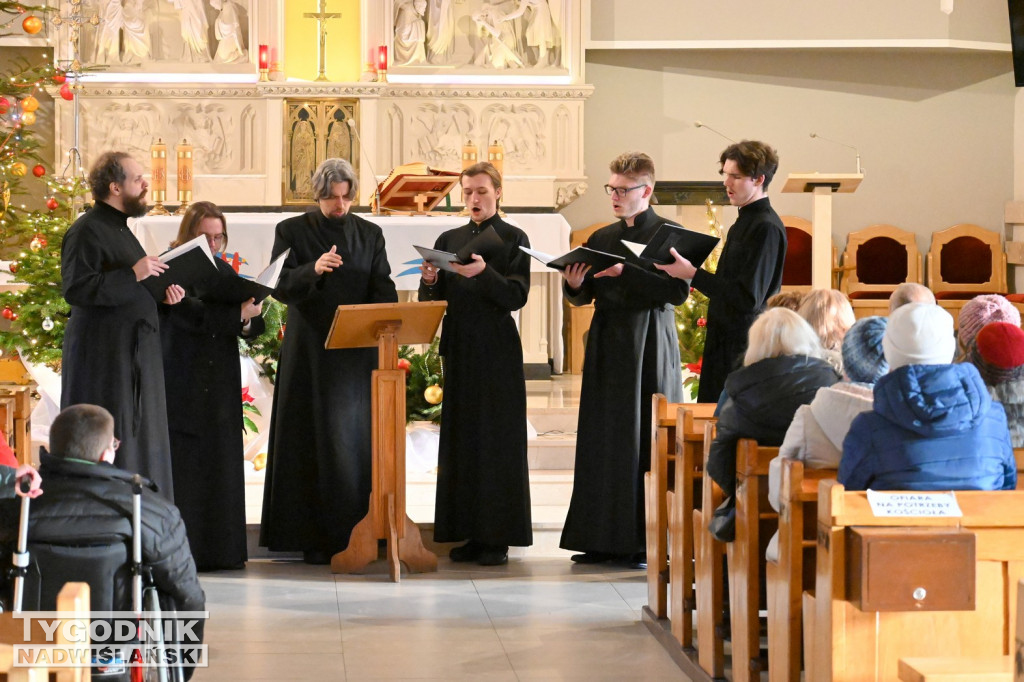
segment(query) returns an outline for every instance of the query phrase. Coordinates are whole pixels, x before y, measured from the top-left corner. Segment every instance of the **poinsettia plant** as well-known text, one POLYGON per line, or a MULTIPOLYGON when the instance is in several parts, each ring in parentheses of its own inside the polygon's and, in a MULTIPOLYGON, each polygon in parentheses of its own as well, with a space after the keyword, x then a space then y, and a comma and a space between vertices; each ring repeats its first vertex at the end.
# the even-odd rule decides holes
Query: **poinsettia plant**
POLYGON ((243 431, 247 433, 259 433, 258 428, 253 420, 248 416, 251 414, 262 417, 261 413, 254 403, 254 399, 248 390, 248 386, 241 388, 242 413, 243 431))

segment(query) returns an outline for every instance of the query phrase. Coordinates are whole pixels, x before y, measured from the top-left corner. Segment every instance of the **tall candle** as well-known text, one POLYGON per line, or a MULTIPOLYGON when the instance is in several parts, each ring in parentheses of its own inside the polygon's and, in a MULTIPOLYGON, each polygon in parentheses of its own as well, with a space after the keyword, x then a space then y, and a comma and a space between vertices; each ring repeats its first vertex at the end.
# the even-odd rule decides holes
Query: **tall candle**
POLYGON ((192 202, 193 184, 193 146, 187 142, 187 139, 183 139, 176 147, 177 159, 177 183, 178 201, 183 204, 192 202))
POLYGON ((388 67, 388 49, 386 45, 381 45, 378 49, 378 70, 383 71, 387 71, 388 67))
POLYGON ((498 140, 494 140, 488 149, 488 160, 495 168, 499 174, 503 174, 503 169, 504 147, 498 140))
POLYGON ((258 63, 260 69, 269 69, 269 45, 261 44, 258 49, 258 63))
POLYGON ((478 147, 468 139, 462 149, 462 171, 477 163, 478 157, 478 147))
POLYGON ((167 176, 167 146, 160 137, 156 142, 151 145, 151 178, 150 187, 153 200, 162 202, 166 200, 167 176))

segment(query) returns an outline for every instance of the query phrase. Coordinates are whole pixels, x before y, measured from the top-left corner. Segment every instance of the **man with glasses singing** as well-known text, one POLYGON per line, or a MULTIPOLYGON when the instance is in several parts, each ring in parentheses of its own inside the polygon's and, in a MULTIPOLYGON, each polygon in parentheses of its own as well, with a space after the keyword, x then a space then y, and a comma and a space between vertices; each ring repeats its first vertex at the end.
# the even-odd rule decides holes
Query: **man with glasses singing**
POLYGON ((565 297, 576 306, 595 302, 595 312, 586 344, 578 430, 573 494, 560 543, 561 548, 581 551, 571 557, 577 563, 621 562, 639 569, 645 565, 645 542, 643 476, 649 467, 651 396, 661 392, 673 403, 682 399, 680 359, 673 307, 684 303, 690 290, 686 282, 643 267, 621 240, 646 244, 666 221, 649 208, 655 181, 654 161, 644 153, 625 153, 610 163, 611 176, 605 188, 618 221, 595 232, 587 242, 590 248, 623 256, 625 261, 593 275, 583 263, 570 266, 563 272, 565 297))
POLYGON ((763 142, 746 140, 728 146, 720 155, 720 171, 731 204, 739 208, 739 217, 730 229, 715 274, 696 267, 673 251, 676 261, 658 268, 677 278, 689 281, 692 286, 709 297, 706 338, 697 402, 718 402, 725 385, 726 378, 746 351, 749 328, 757 316, 765 310, 765 301, 780 290, 787 243, 785 228, 767 198, 767 189, 778 167, 778 154, 773 148, 763 142))

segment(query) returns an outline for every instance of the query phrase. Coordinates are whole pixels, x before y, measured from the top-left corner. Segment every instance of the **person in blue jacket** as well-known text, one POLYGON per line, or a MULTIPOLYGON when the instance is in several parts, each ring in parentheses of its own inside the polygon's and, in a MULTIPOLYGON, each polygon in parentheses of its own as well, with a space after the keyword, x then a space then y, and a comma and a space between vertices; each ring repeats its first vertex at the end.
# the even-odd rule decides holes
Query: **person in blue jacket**
POLYGON ((898 308, 891 314, 883 340, 883 349, 891 371, 874 385, 874 409, 856 416, 844 441, 837 480, 850 490, 1013 490, 1016 485, 1016 467, 1003 405, 993 401, 976 367, 968 363, 951 364, 956 348, 952 317, 937 304, 913 303, 898 308))

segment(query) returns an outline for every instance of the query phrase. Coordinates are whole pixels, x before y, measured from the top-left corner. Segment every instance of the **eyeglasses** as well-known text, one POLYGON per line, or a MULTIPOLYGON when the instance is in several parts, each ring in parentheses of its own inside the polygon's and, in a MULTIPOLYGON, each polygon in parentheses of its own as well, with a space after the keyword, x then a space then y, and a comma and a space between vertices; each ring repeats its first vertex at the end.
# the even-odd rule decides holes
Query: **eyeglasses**
POLYGON ((217 235, 205 235, 208 241, 215 244, 219 245, 224 243, 225 239, 225 234, 219 234, 217 235))
POLYGON ((647 186, 642 184, 631 187, 623 188, 615 187, 605 184, 604 188, 607 194, 616 198, 620 199, 624 198, 627 193, 636 189, 647 186))

